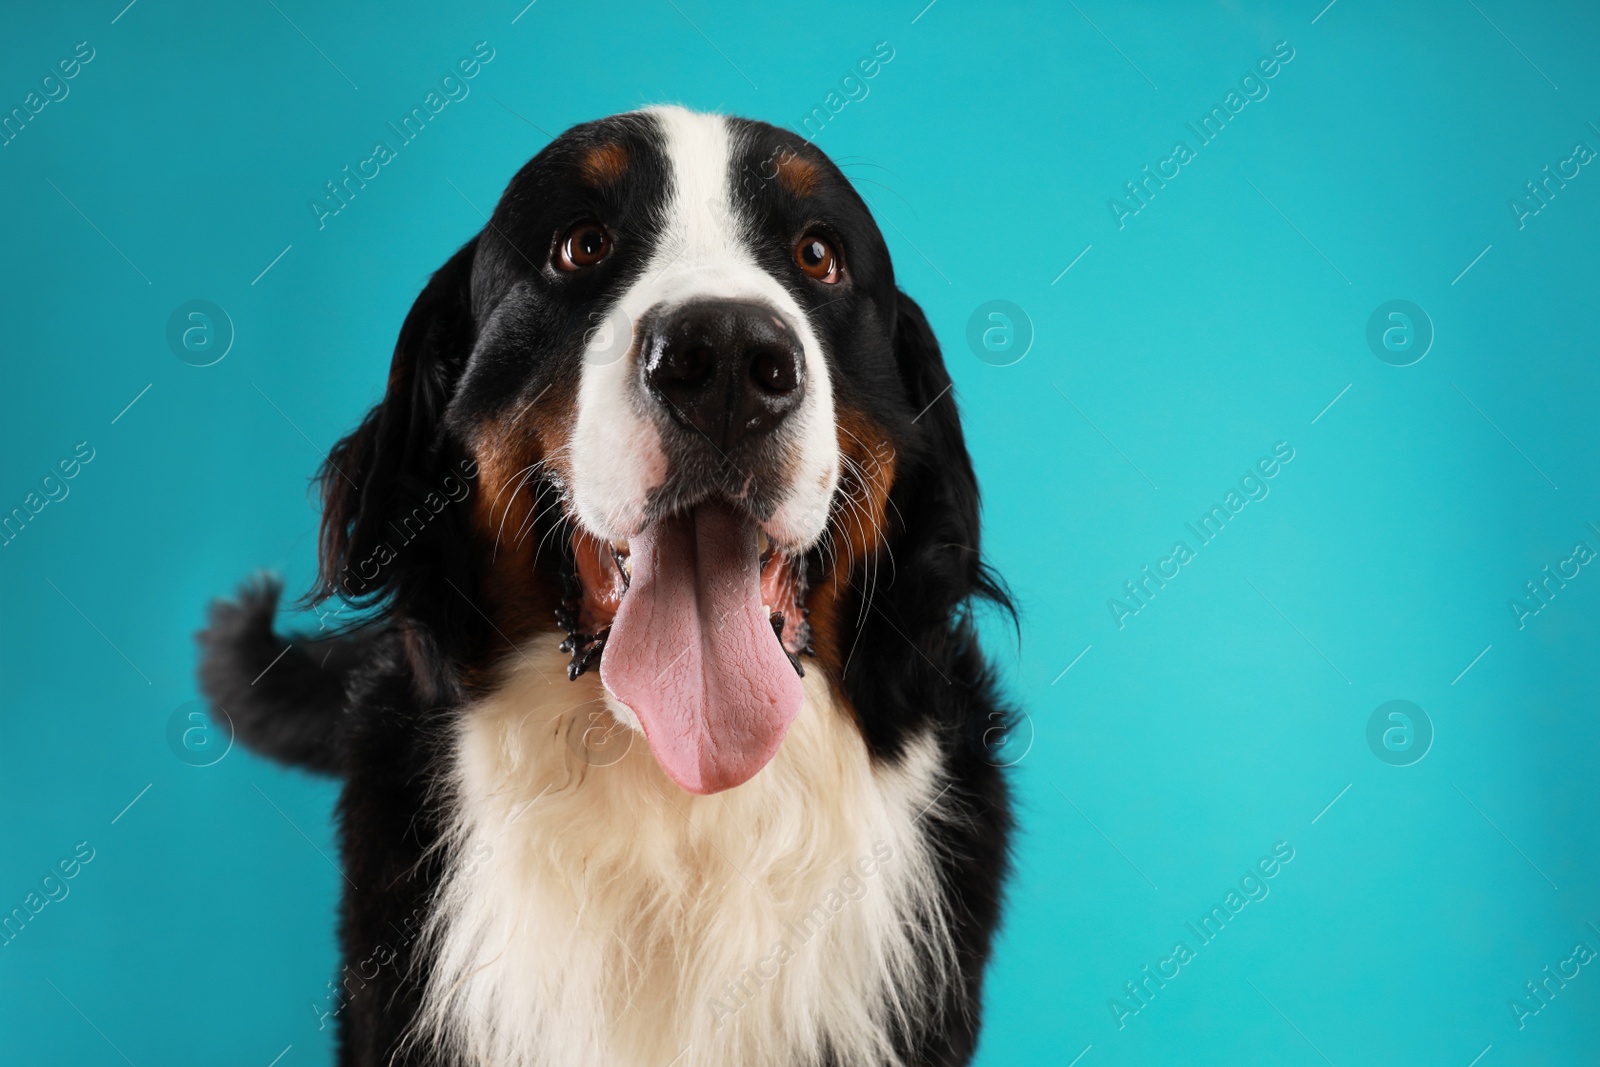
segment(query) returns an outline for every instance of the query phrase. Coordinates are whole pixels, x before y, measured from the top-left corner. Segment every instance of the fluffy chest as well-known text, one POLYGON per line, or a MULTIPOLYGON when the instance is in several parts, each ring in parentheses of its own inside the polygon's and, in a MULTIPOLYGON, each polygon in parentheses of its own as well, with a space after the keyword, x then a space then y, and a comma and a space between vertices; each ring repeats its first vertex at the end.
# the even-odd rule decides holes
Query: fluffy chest
POLYGON ((818 1064, 827 1050, 841 1065, 895 1063, 888 1035, 930 1001, 951 966, 949 939, 924 821, 936 817, 942 777, 937 745, 926 737, 893 766, 872 762, 850 715, 815 668, 806 677, 804 706, 773 762, 743 786, 707 797, 684 794, 661 772, 642 738, 614 722, 593 676, 566 682, 557 656, 529 652, 498 691, 467 711, 459 726, 450 786, 450 867, 427 932, 427 998, 418 1036, 445 1044, 472 1062, 519 1067, 818 1064))

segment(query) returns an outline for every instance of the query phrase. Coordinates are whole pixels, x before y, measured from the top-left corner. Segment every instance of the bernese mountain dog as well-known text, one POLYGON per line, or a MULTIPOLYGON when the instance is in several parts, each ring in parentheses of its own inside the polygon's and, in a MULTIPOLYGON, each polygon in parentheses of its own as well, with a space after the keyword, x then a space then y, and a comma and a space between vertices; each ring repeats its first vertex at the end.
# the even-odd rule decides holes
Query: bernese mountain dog
POLYGON ((213 608, 201 641, 200 682, 217 718, 259 754, 343 780, 337 816, 342 865, 341 966, 321 1017, 337 1025, 340 1064, 529 1067, 952 1067, 969 1062, 977 1040, 983 972, 999 917, 1012 820, 999 745, 1012 718, 978 642, 973 608, 1010 602, 980 556, 978 490, 946 368, 924 313, 897 287, 886 245, 865 203, 830 159, 798 135, 766 124, 664 106, 587 123, 556 138, 514 176, 484 228, 432 275, 401 327, 383 397, 322 467, 317 633, 276 635, 279 583, 262 578, 213 608))

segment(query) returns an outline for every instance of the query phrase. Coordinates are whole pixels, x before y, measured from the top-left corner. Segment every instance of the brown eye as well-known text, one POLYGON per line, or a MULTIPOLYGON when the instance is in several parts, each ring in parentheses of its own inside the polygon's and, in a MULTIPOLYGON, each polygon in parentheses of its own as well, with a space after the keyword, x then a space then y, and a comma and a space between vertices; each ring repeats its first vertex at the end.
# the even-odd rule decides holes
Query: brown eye
POLYGON ((794 255, 796 263, 808 276, 828 284, 836 284, 840 279, 841 274, 839 257, 830 243, 825 239, 815 234, 806 234, 796 245, 794 255))
POLYGON ((574 271, 592 266, 604 260, 611 250, 611 242, 607 231, 596 222, 584 222, 573 227, 562 241, 556 262, 563 271, 574 271))

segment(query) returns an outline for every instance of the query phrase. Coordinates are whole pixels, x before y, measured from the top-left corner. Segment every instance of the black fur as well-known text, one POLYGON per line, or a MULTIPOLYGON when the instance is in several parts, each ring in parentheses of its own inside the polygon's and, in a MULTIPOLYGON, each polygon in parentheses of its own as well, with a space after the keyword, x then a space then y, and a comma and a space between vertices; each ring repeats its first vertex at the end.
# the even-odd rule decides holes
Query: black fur
POLYGON ((1009 593, 982 563, 979 547, 979 495, 948 375, 936 340, 920 307, 900 293, 894 353, 910 403, 898 413, 900 464, 891 497, 893 571, 868 588, 870 598, 843 681, 869 744, 881 758, 893 758, 908 739, 931 723, 943 738, 954 818, 926 820, 946 863, 944 875, 962 969, 935 1027, 906 1041, 909 1063, 933 1065, 966 1064, 976 1046, 983 973, 999 918, 1013 825, 1006 779, 995 758, 994 743, 1012 723, 1013 713, 1000 701, 994 676, 981 651, 968 609, 975 599, 987 600, 1015 618, 1009 593))
POLYGON ((272 629, 282 586, 277 579, 263 577, 242 586, 235 601, 214 601, 205 630, 200 633, 200 688, 217 715, 218 724, 260 754, 325 775, 342 775, 344 746, 339 736, 348 705, 348 682, 357 667, 369 660, 374 641, 369 634, 355 633, 341 636, 281 638, 272 629))
MULTIPOLYGON (((416 933, 441 877, 440 813, 431 802, 456 714, 470 697, 466 667, 505 647, 505 638, 467 599, 478 587, 483 550, 462 509, 445 511, 370 579, 359 569, 393 522, 467 457, 465 429, 500 403, 519 403, 576 372, 553 353, 572 349, 591 315, 608 307, 606 291, 554 290, 524 267, 548 257, 548 218, 565 194, 560 161, 604 131, 629 143, 640 189, 620 192, 607 210, 647 215, 658 207, 663 165, 653 156, 647 122, 628 116, 568 132, 516 176, 488 228, 435 273, 400 330, 385 398, 332 453, 320 476, 325 504, 318 597, 337 595, 368 609, 367 622, 332 638, 276 637, 271 627, 280 589, 268 581, 245 586, 237 602, 216 604, 202 636, 201 687, 247 745, 272 758, 345 779, 337 816, 346 884, 339 933, 345 962, 326 1007, 339 1023, 341 1065, 444 1065, 433 1049, 400 1045, 418 1005, 422 978, 416 933), (571 302, 571 314, 559 317, 557 299, 571 302)), ((989 746, 1011 720, 977 640, 969 609, 983 599, 1010 611, 1008 595, 980 560, 978 489, 938 344, 920 308, 896 288, 888 255, 867 210, 826 158, 774 127, 740 122, 738 172, 747 174, 785 144, 817 161, 833 179, 810 209, 847 232, 859 287, 833 305, 795 285, 827 346, 839 398, 873 413, 897 454, 886 552, 874 581, 858 565, 841 615, 850 654, 842 681, 874 758, 895 761, 911 738, 932 728, 941 740, 950 787, 922 825, 944 860, 943 885, 955 923, 961 975, 938 1013, 895 1038, 908 1064, 947 1067, 968 1063, 977 1040, 983 972, 999 917, 1012 826, 1006 781, 989 746)), ((766 182, 742 209, 755 225, 782 234, 790 205, 766 182)), ((605 286, 626 285, 652 249, 644 242, 620 254, 605 286)))

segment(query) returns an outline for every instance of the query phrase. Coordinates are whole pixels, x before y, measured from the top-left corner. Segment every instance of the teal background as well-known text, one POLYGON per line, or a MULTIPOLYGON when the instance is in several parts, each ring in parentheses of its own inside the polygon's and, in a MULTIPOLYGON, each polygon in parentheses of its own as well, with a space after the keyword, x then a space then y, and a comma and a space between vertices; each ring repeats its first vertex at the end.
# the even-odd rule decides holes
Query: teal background
POLYGON ((10 110, 81 40, 96 56, 0 155, 4 224, 0 508, 10 510, 81 440, 96 456, 0 555, 0 911, 13 908, 82 840, 96 855, 0 955, 0 1062, 317 1065, 332 1053, 316 1017, 335 966, 330 786, 233 750, 212 767, 187 766, 167 743, 168 717, 194 697, 192 636, 206 602, 264 566, 302 588, 311 576, 314 518, 306 481, 324 450, 378 397, 397 326, 429 272, 475 231, 514 170, 568 124, 663 100, 797 125, 880 40, 896 55, 817 136, 877 211, 901 275, 943 340, 986 495, 987 548, 1025 610, 1020 645, 996 622, 990 643, 1028 720, 1011 744, 1022 828, 1010 908, 991 974, 980 1064, 1567 1064, 1600 1062, 1600 966, 1588 965, 1520 1028, 1509 1001, 1581 941, 1600 950, 1600 859, 1595 800, 1599 568, 1585 567, 1520 629, 1508 602, 1581 541, 1600 550, 1595 321, 1600 170, 1590 163, 1520 229, 1508 202, 1581 141, 1600 149, 1600 18, 1592 6, 1484 1, 1176 4, 820 3, 756 10, 702 0, 383 5, 361 10, 285 0, 215 5, 112 1, 10 7, 0 39, 0 109, 10 110), (496 57, 324 230, 306 204, 482 40, 496 57), (1295 459, 1121 629, 1107 604, 1281 440, 1295 459), (1282 40, 1296 53, 1268 87, 1120 230, 1109 203, 1282 40), (1269 887, 1120 1027, 1110 1001, 1173 946, 1278 841, 1295 850, 1269 887), (222 305, 238 334, 225 360, 196 369, 167 348, 167 317, 191 298, 222 305), (1365 342, 1369 314, 1395 298, 1423 307, 1436 334, 1427 357, 1406 368, 1381 362, 1365 342), (1368 716, 1394 698, 1421 706, 1436 736, 1421 762, 1392 767, 1367 747, 1368 716), (991 299, 1018 304, 1034 337, 1022 361, 999 368, 967 347, 968 316, 991 299))

